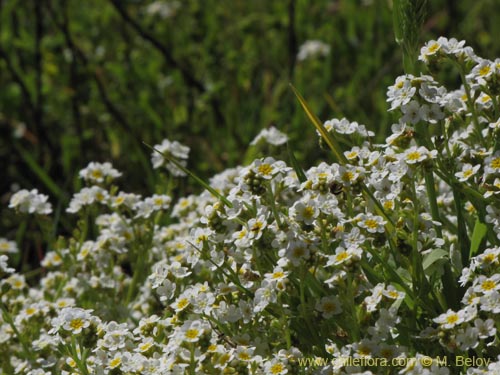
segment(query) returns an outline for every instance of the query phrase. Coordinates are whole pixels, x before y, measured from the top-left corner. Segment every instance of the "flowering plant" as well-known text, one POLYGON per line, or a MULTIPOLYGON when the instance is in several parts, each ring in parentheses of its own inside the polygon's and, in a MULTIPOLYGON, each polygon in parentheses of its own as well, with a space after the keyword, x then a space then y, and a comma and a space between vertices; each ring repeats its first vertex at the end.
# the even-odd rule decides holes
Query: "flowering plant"
MULTIPOLYGON (((9 256, 18 251, 15 242, 0 239, 1 304, 0 331, 0 365, 4 373, 29 374, 376 374, 406 374, 491 373, 500 371, 498 336, 500 305, 500 62, 481 59, 463 42, 441 38, 422 47, 420 58, 429 68, 429 75, 398 77, 387 93, 391 111, 401 115, 385 144, 373 144, 372 135, 363 125, 340 118, 320 123, 298 92, 299 100, 321 137, 321 143, 331 149, 336 162, 323 162, 304 171, 291 152, 290 165, 270 156, 253 161, 250 165, 227 170, 211 179, 204 192, 172 201, 169 192, 145 197, 119 190, 113 181, 122 175, 109 164, 92 163, 79 174, 88 185, 74 196, 66 212, 80 218, 72 236, 52 241, 42 263, 44 271, 37 285, 28 285, 26 277, 8 266, 9 256), (461 88, 449 90, 435 79, 442 64, 453 64, 462 79, 461 88), (442 358, 481 357, 481 362, 464 361, 452 369, 442 358), (386 359, 387 368, 372 363, 369 358, 386 359), (347 357, 366 361, 331 361, 347 357), (328 360, 321 363, 309 359, 322 357, 328 360)), ((189 149, 178 142, 163 141, 151 155, 155 168, 166 168, 173 176, 194 175, 186 168, 189 149)), ((52 213, 46 195, 22 190, 11 198, 10 208, 39 217, 52 213)), ((273 129, 256 138, 280 145, 287 137, 273 129)))

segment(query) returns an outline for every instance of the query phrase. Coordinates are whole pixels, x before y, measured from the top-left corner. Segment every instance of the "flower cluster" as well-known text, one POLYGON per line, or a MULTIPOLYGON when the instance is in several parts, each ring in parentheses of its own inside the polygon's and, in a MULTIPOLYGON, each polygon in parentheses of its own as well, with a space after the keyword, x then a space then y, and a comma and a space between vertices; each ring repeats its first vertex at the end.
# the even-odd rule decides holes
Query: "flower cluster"
MULTIPOLYGON (((404 374, 498 373, 500 366, 499 337, 500 309, 500 151, 499 64, 478 58, 465 43, 441 38, 424 46, 420 59, 429 65, 430 75, 398 77, 387 93, 391 110, 398 118, 384 144, 373 144, 373 133, 360 124, 344 119, 332 119, 318 126, 338 159, 334 162, 322 162, 305 170, 269 156, 213 176, 204 192, 174 201, 166 193, 144 197, 124 191, 110 184, 121 174, 110 165, 92 163, 79 174, 89 184, 73 196, 66 212, 80 217, 73 235, 52 242, 41 265, 45 268, 37 285, 29 286, 25 276, 8 267, 9 255, 17 253, 17 244, 0 238, 1 307, 0 330, 0 365, 4 373, 37 374, 376 374, 382 372, 368 361, 354 365, 341 361, 330 361, 319 367, 303 360, 310 357, 402 359, 453 356, 485 358, 480 364, 471 362, 456 370, 440 362, 398 361, 383 373, 404 374), (462 89, 449 91, 432 75, 441 64, 457 64, 464 80, 462 89), (340 151, 329 136, 349 146, 340 151)), ((182 175, 189 148, 165 139, 151 158, 155 167, 165 166, 173 175, 182 175)), ((32 200, 14 195, 10 206, 22 212, 39 212, 32 200)), ((260 135, 269 142, 287 137, 272 129, 260 135)))
POLYGON ((9 208, 14 208, 19 212, 24 213, 46 215, 50 214, 52 211, 52 207, 48 200, 48 196, 43 194, 39 194, 37 188, 30 191, 24 189, 17 192, 11 197, 10 201, 9 208))

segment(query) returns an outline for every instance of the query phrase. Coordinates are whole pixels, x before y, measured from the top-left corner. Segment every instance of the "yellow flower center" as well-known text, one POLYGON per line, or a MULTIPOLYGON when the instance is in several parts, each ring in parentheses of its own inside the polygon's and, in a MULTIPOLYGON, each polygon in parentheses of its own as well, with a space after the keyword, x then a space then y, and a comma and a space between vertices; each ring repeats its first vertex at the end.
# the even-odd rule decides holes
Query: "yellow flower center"
POLYGON ((308 206, 304 208, 303 215, 304 217, 309 219, 313 217, 314 213, 314 211, 313 207, 308 206))
POLYGON ((188 329, 185 334, 185 337, 189 339, 194 339, 198 337, 199 335, 199 330, 197 329, 188 329))
POLYGON ((122 196, 118 196, 120 197, 116 197, 114 201, 114 202, 117 206, 122 204, 125 200, 126 199, 122 196))
POLYGON ((271 165, 267 163, 263 163, 265 164, 261 164, 258 168, 259 173, 260 173, 267 176, 268 175, 269 175, 272 173, 273 169, 271 165))
POLYGON ((490 280, 485 280, 481 285, 482 289, 486 291, 489 291, 494 289, 496 285, 494 281, 490 280))
POLYGON ((496 169, 500 169, 500 157, 496 157, 498 158, 494 158, 491 162, 491 164, 490 164, 492 168, 496 169))
POLYGON ((325 303, 324 303, 322 307, 324 312, 334 312, 336 309, 336 304, 330 301, 325 303))
POLYGON ((354 174, 352 172, 348 171, 346 171, 342 176, 342 180, 346 182, 349 182, 353 180, 354 178, 354 174))
POLYGON ((454 314, 450 314, 450 315, 446 317, 446 321, 447 323, 452 324, 456 323, 458 320, 458 316, 455 312, 454 314))
POLYGON ((481 100, 483 103, 486 103, 490 101, 491 99, 491 97, 487 95, 484 95, 481 100))
POLYGON ((372 219, 369 219, 365 220, 365 222, 366 227, 367 227, 371 229, 375 229, 379 226, 378 225, 377 221, 376 221, 372 219))
POLYGON ((335 259, 337 260, 335 261, 341 262, 348 258, 349 256, 350 255, 346 252, 344 251, 336 255, 335 259))
POLYGON ((252 226, 251 231, 254 232, 259 232, 262 228, 263 227, 263 223, 262 223, 258 221, 252 226))
POLYGON ((13 286, 15 289, 19 289, 23 287, 24 285, 24 283, 20 280, 16 280, 15 282, 14 280, 13 286))
POLYGON ((285 275, 282 271, 278 271, 274 273, 273 272, 272 278, 275 279, 279 279, 285 276, 285 275))
POLYGON ((143 343, 139 345, 139 348, 141 352, 145 352, 151 348, 153 344, 152 342, 146 342, 148 343, 143 343))
POLYGON ((418 161, 420 159, 421 155, 421 153, 417 151, 412 151, 414 152, 410 152, 407 156, 408 160, 413 161, 418 161))
POLYGON ((360 346, 358 350, 358 353, 363 356, 369 356, 371 353, 371 351, 369 347, 365 346, 360 346))
POLYGON ((91 175, 92 178, 96 179, 100 179, 104 176, 103 175, 101 171, 97 169, 98 170, 93 170, 90 175, 91 175))
POLYGON ((394 299, 398 298, 399 294, 395 291, 391 291, 388 293, 389 297, 394 299))
POLYGON ((112 370, 113 369, 117 367, 121 364, 122 361, 120 357, 118 357, 114 358, 114 359, 110 361, 109 366, 112 370))
POLYGON ((471 176, 473 174, 473 170, 469 169, 467 171, 466 169, 463 173, 463 176, 466 178, 471 176))
POLYGON ((77 319, 72 319, 69 325, 72 330, 78 330, 82 328, 84 324, 83 320, 79 318, 75 318, 77 319))
POLYGON ((272 365, 270 369, 272 375, 273 374, 280 374, 285 369, 284 365, 280 363, 275 363, 277 364, 272 365))
POLYGON ((178 309, 184 309, 189 303, 188 299, 187 298, 183 298, 179 300, 177 304, 178 309))
POLYGON ((497 257, 493 254, 488 254, 486 255, 485 255, 483 259, 484 259, 484 263, 493 263, 496 258, 497 257))
POLYGON ((246 361, 250 360, 251 357, 250 356, 248 352, 242 352, 238 354, 238 358, 241 360, 246 361))
POLYGON ((488 65, 487 65, 483 66, 483 67, 479 69, 479 74, 480 76, 484 76, 488 74, 491 70, 490 66, 488 65))
POLYGON ((440 49, 440 45, 437 43, 432 43, 434 44, 430 45, 428 49, 429 53, 435 53, 436 51, 440 49))
POLYGON ((297 258, 303 256, 305 253, 305 249, 302 247, 297 247, 293 249, 293 256, 297 258))
POLYGON ((34 314, 34 312, 35 314, 37 310, 35 308, 31 307, 27 308, 25 312, 26 314, 26 315, 30 316, 34 314))
POLYGON ((394 207, 394 203, 391 201, 385 201, 383 204, 384 209, 388 210, 392 210, 394 207))

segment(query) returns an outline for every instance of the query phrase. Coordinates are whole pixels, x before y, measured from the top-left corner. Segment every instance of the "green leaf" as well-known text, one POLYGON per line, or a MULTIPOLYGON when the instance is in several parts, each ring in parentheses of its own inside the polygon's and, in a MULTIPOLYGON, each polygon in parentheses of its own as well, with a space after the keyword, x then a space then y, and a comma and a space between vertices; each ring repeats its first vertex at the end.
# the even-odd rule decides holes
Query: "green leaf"
POLYGON ((393 0, 392 13, 393 11, 393 25, 395 37, 395 42, 396 40, 397 44, 401 45, 403 41, 403 28, 402 24, 401 7, 400 0, 393 0))
POLYGON ((469 257, 473 257, 477 254, 481 244, 487 232, 487 226, 478 219, 476 219, 476 221, 473 232, 471 240, 470 250, 469 253, 469 257))
POLYGON ((449 256, 448 252, 442 249, 435 249, 425 256, 422 263, 424 271, 428 268, 434 263, 439 260, 443 258, 448 258, 449 256))

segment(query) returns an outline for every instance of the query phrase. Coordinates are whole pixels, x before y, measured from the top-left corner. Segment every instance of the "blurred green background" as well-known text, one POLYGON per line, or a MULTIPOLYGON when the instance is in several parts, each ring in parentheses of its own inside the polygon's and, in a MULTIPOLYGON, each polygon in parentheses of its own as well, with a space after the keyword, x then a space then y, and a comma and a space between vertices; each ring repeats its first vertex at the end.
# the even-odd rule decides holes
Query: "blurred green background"
MULTIPOLYGON (((82 186, 76 174, 91 161, 110 161, 125 174, 119 183, 125 190, 147 194, 163 190, 163 178, 150 167, 150 150, 141 143, 157 144, 165 138, 177 140, 191 148, 189 167, 204 178, 243 162, 248 144, 262 128, 273 125, 290 135, 292 147, 304 167, 325 156, 318 148, 315 134, 289 87, 290 82, 299 90, 322 120, 343 116, 366 125, 377 133, 378 140, 384 139, 392 122, 385 100, 386 89, 402 71, 401 52, 394 40, 390 0, 165 0, 161 1, 121 0, 0 0, 0 147, 1 169, 0 194, 3 211, 14 188, 36 188, 51 197, 52 204, 64 207, 72 193, 82 186), (308 40, 320 40, 330 46, 330 55, 297 61, 299 47, 308 40)), ((443 36, 466 39, 479 55, 493 60, 500 53, 500 4, 499 0, 434 0, 428 2, 428 15, 421 37, 421 42, 443 36)), ((18 229, 11 215, 1 215, 1 235, 9 237, 18 229)), ((192 190, 192 183, 183 181, 180 194, 192 190)))

